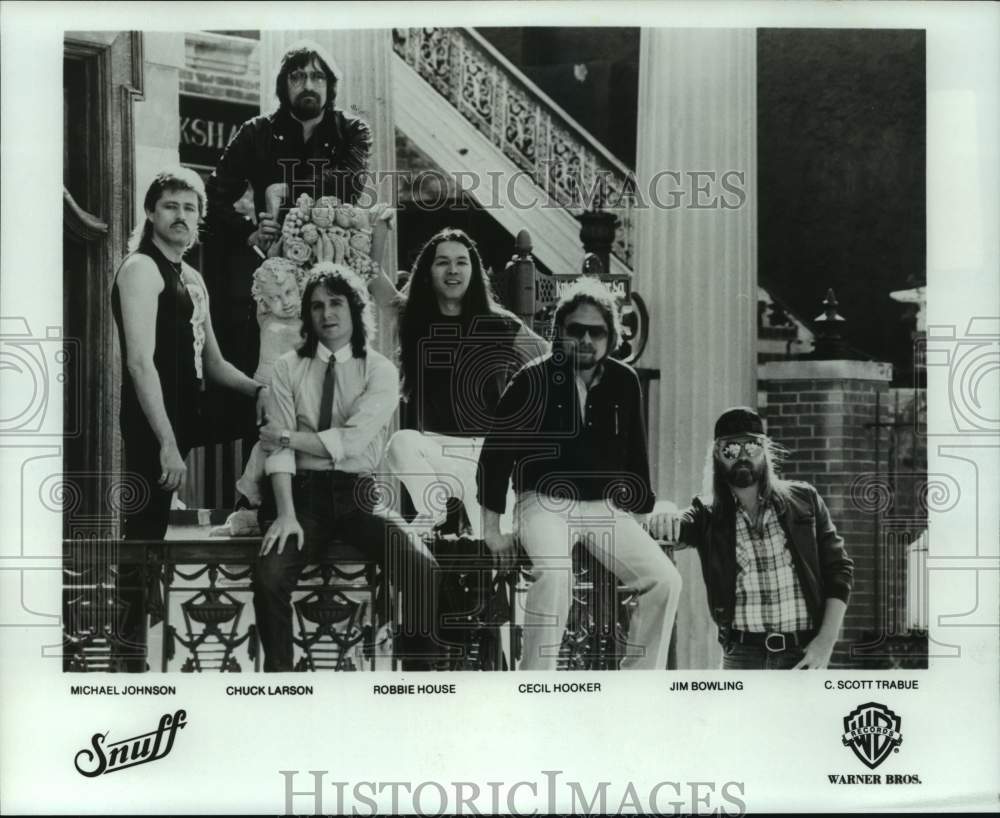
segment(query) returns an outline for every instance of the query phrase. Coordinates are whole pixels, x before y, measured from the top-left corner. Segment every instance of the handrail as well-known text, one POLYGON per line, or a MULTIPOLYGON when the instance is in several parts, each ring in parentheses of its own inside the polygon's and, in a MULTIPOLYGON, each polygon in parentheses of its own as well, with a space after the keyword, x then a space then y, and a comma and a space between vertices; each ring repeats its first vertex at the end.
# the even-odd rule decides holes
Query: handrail
POLYGON ((595 151, 601 154, 606 161, 614 166, 621 174, 627 176, 633 172, 628 167, 597 140, 581 125, 518 68, 494 46, 474 29, 470 28, 462 29, 470 36, 499 63, 523 85, 531 90, 532 94, 540 99, 549 108, 560 116, 580 138, 588 142, 595 151))
POLYGON ((620 218, 611 252, 626 265, 630 266, 634 229, 630 190, 632 172, 484 38, 472 29, 458 28, 394 29, 393 46, 395 53, 511 161, 521 168, 557 204, 575 216, 595 204, 584 200, 583 195, 598 190, 604 194, 599 204, 620 218))

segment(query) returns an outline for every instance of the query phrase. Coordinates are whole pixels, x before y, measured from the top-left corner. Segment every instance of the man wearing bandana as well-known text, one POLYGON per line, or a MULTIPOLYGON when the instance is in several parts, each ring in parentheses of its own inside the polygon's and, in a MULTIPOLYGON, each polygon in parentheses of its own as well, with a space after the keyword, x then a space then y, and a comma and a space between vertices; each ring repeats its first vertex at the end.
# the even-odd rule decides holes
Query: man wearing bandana
POLYGON ((712 476, 705 497, 697 497, 686 511, 654 514, 650 522, 651 533, 695 547, 699 553, 711 614, 719 629, 719 640, 723 648, 723 670, 825 668, 829 663, 846 610, 854 569, 826 506, 814 488, 805 482, 782 480, 775 471, 780 450, 765 434, 760 414, 747 407, 733 407, 720 415, 705 474, 712 476))

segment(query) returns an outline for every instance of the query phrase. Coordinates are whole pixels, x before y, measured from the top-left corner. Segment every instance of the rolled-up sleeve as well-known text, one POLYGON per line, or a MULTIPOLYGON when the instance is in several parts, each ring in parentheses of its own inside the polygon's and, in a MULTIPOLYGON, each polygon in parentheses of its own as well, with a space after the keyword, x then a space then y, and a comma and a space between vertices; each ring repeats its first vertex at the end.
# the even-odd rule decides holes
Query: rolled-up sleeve
MULTIPOLYGON (((275 362, 270 390, 270 396, 267 408, 268 417, 282 429, 295 430, 297 426, 289 363, 288 358, 282 357, 275 362)), ((295 453, 291 448, 283 447, 269 454, 265 461, 265 473, 269 475, 277 473, 296 474, 295 453)))
POLYGON ((354 403, 350 415, 341 426, 318 432, 319 437, 334 463, 362 456, 372 442, 381 434, 397 408, 399 400, 399 379, 397 370, 388 360, 369 360, 366 368, 365 387, 363 392, 354 403))

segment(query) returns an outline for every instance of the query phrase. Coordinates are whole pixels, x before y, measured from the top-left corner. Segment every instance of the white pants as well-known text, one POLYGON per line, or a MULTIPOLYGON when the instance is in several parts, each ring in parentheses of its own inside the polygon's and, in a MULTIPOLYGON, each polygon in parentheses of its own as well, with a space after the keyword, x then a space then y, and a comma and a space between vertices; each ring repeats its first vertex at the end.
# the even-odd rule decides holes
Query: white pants
MULTIPOLYGON (((459 437, 419 432, 415 430, 400 430, 390 438, 386 453, 386 466, 405 486, 419 516, 434 523, 441 522, 445 517, 447 499, 452 496, 462 501, 468 515, 475 538, 481 538, 482 526, 481 507, 477 500, 477 465, 483 442, 483 437, 459 437)), ((500 519, 512 520, 512 491, 508 498, 507 513, 500 519)))
POLYGON ((521 544, 532 560, 535 580, 527 592, 521 670, 555 670, 571 603, 573 583, 572 547, 580 539, 594 556, 620 580, 638 591, 638 602, 631 621, 622 669, 665 669, 670 637, 678 605, 682 582, 680 574, 659 546, 630 514, 601 501, 565 501, 525 491, 518 496, 515 520, 521 544))

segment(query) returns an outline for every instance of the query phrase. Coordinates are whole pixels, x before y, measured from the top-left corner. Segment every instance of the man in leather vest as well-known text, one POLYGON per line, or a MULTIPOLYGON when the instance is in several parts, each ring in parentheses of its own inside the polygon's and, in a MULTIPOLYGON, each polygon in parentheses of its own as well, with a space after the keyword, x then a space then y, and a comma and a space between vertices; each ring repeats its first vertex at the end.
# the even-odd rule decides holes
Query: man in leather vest
POLYGON ((708 473, 712 474, 711 498, 697 497, 686 511, 654 513, 650 521, 651 534, 698 548, 711 614, 719 629, 719 639, 724 651, 722 669, 827 668, 846 612, 854 569, 823 500, 812 486, 804 482, 781 480, 775 472, 776 445, 765 435, 762 418, 752 408, 736 407, 725 411, 717 420, 708 473))

